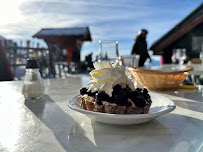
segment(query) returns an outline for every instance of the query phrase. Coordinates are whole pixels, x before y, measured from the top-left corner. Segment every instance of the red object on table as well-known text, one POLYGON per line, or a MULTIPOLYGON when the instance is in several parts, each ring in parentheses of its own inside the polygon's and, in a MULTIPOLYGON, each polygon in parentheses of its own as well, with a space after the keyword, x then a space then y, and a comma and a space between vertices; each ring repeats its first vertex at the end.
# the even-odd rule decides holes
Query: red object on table
POLYGON ((73 52, 73 48, 67 48, 67 67, 70 68, 70 64, 72 60, 73 52))
POLYGON ((1 70, 0 74, 1 73, 0 81, 7 81, 14 80, 13 73, 12 75, 10 64, 7 58, 5 49, 4 48, 0 39, 0 52, 1 58, 0 56, 1 60, 1 64, 0 62, 1 66, 0 67, 1 67, 0 72, 1 70))

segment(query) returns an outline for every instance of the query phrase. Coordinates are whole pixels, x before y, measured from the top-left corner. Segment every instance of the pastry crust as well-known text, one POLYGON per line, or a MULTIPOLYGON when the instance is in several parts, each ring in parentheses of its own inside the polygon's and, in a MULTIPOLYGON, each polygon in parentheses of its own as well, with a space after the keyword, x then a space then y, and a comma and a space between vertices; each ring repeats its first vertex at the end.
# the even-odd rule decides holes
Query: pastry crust
POLYGON ((100 105, 93 101, 88 99, 86 99, 82 96, 79 96, 80 101, 80 105, 82 109, 90 111, 105 113, 116 114, 144 114, 148 113, 151 105, 152 101, 150 100, 145 107, 142 108, 137 106, 133 104, 132 106, 127 106, 114 104, 108 103, 110 104, 104 104, 108 102, 105 101, 104 100, 102 105, 100 105))

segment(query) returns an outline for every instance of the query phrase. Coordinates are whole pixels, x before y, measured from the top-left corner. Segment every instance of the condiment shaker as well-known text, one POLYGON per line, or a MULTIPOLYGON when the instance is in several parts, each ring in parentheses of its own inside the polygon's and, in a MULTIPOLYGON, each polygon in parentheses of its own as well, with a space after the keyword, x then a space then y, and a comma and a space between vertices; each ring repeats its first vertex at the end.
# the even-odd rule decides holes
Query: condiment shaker
POLYGON ((37 60, 33 59, 28 59, 30 60, 27 60, 26 70, 24 83, 23 86, 22 92, 27 100, 27 98, 36 98, 42 96, 44 93, 45 89, 43 81, 41 77, 41 75, 39 71, 39 64, 37 60))

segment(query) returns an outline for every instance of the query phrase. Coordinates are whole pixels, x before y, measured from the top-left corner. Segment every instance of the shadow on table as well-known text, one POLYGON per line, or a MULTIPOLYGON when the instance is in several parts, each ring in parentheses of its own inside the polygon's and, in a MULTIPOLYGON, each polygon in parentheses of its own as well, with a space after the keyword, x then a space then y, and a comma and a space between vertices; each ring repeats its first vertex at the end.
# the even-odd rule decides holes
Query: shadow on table
POLYGON ((174 114, 167 114, 166 116, 162 116, 156 119, 146 123, 137 125, 123 126, 105 124, 93 121, 92 122, 92 126, 94 137, 95 143, 98 149, 104 148, 102 150, 103 152, 114 151, 118 151, 120 152, 128 150, 128 152, 141 151, 155 151, 159 150, 170 151, 182 151, 186 147, 185 151, 192 151, 197 146, 183 147, 181 145, 183 141, 189 145, 191 145, 191 141, 195 140, 200 143, 195 143, 200 145, 203 138, 201 134, 203 125, 203 121, 201 120, 190 117, 174 114), (193 124, 187 127, 187 123, 193 124), (191 132, 194 128, 195 132, 191 132), (187 136, 184 134, 190 134, 187 136))
POLYGON ((174 90, 168 91, 167 92, 163 91, 160 91, 160 93, 168 95, 176 96, 177 97, 184 98, 186 100, 191 99, 189 100, 193 100, 197 102, 203 102, 203 90, 189 90, 185 89, 183 93, 181 90, 180 88, 180 90, 178 89, 174 90), (197 92, 199 93, 196 93, 197 92))
POLYGON ((146 142, 146 146, 147 146, 147 142, 152 141, 152 145, 157 140, 162 140, 163 137, 161 135, 168 137, 168 140, 165 140, 165 145, 171 140, 171 136, 170 129, 169 129, 160 123, 156 120, 151 121, 147 123, 136 125, 113 125, 97 122, 93 120, 91 120, 91 126, 86 128, 84 126, 83 130, 77 126, 73 126, 71 130, 75 130, 75 133, 71 135, 70 140, 71 141, 80 141, 80 143, 86 143, 86 138, 78 138, 81 137, 88 136, 87 138, 94 140, 92 141, 95 145, 95 147, 90 147, 93 145, 88 145, 87 143, 85 149, 93 149, 90 151, 95 152, 108 152, 112 151, 112 152, 116 151, 121 152, 127 151, 130 152, 139 151, 141 150, 136 148, 136 147, 146 142), (153 136, 158 137, 154 139, 149 136, 153 136), (91 134, 87 134, 86 132, 92 132, 91 134))
POLYGON ((137 125, 129 125, 125 126, 113 125, 96 122, 82 115, 81 119, 80 124, 76 122, 73 118, 62 110, 53 99, 46 95, 39 101, 34 103, 30 102, 25 103, 30 110, 49 128, 52 130, 56 138, 66 151, 85 152, 103 152, 116 151, 121 152, 126 151, 130 152, 139 151, 155 151, 164 149, 164 151, 191 151, 200 146, 203 139, 203 135, 201 134, 203 127, 203 121, 195 118, 171 113, 161 116, 156 119, 149 122, 137 125), (191 142, 195 140, 195 143, 191 142))
POLYGON ((81 125, 81 127, 77 125, 73 125, 71 130, 69 134, 69 139, 71 144, 77 152, 85 151, 86 150, 89 152, 103 152, 116 151, 121 152, 126 151, 130 152, 139 151, 157 151, 161 150, 168 151, 192 151, 196 149, 200 146, 203 139, 203 135, 201 134, 203 126, 203 121, 198 119, 182 115, 175 114, 169 113, 149 122, 137 125, 129 125, 125 126, 117 125, 113 125, 101 123, 91 120, 90 119, 91 124, 89 127, 86 119, 90 118, 84 117, 82 122, 87 124, 81 125), (75 144, 79 142, 81 144, 75 144), (197 142, 192 142, 195 140, 197 142))
POLYGON ((203 109, 202 102, 193 101, 189 101, 185 100, 184 101, 180 100, 173 100, 176 105, 176 106, 187 109, 203 113, 203 109))
MULTIPOLYGON (((81 138, 85 140, 88 145, 94 148, 95 147, 93 143, 85 136, 83 136, 85 134, 84 130, 80 126, 73 118, 62 110, 57 104, 54 100, 47 95, 44 95, 43 98, 39 98, 36 102, 32 102, 28 100, 25 101, 25 105, 45 124, 48 128, 52 130, 55 136, 58 141, 63 147, 66 151, 76 151, 76 149, 75 149, 77 146, 83 144, 79 142, 71 143, 69 140, 70 132, 73 134, 77 134, 77 132, 76 131, 71 129, 73 125, 78 131, 79 129, 81 134, 82 132, 82 136, 79 137, 78 138, 76 141, 80 141, 81 138)), ((81 151, 84 151, 84 149, 81 149, 81 151)))
MULTIPOLYGON (((156 120, 152 120, 152 121, 145 123, 141 124, 124 126, 114 125, 110 125, 92 121, 92 125, 94 132, 94 136, 95 142, 98 147, 105 147, 103 151, 103 152, 114 151, 120 151, 118 152, 126 151, 127 148, 129 152, 140 151, 151 151, 155 145, 156 141, 160 141, 158 140, 164 141, 163 145, 167 145, 172 139, 171 138, 171 134, 170 129, 167 128, 167 127, 160 123, 156 120), (163 140, 162 134, 163 135, 168 138, 166 139, 168 140, 163 140), (147 149, 148 145, 151 148, 147 149)), ((164 146, 162 146, 161 149, 164 149, 164 146)))

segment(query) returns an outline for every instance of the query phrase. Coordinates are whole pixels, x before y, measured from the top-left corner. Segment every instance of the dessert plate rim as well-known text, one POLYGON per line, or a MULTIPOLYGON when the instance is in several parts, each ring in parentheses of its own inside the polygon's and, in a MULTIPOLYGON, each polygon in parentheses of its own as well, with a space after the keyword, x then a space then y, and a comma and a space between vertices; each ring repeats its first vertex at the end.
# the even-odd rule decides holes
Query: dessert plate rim
MULTIPOLYGON (((168 98, 161 95, 157 93, 151 92, 149 92, 149 93, 152 98, 154 97, 158 97, 161 101, 166 103, 166 105, 158 105, 163 108, 160 109, 160 110, 152 112, 148 111, 150 112, 146 114, 115 114, 103 113, 90 111, 82 109, 76 103, 76 102, 78 99, 79 94, 74 96, 69 100, 68 105, 72 110, 79 112, 88 116, 95 117, 113 118, 119 118, 123 119, 132 118, 155 118, 164 114, 168 113, 172 111, 176 108, 176 106, 173 101, 168 98)), ((155 102, 157 101, 153 101, 153 98, 152 100, 152 102, 155 102)))

